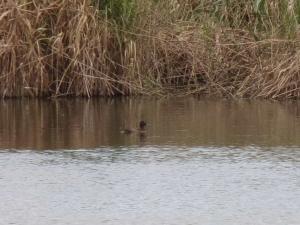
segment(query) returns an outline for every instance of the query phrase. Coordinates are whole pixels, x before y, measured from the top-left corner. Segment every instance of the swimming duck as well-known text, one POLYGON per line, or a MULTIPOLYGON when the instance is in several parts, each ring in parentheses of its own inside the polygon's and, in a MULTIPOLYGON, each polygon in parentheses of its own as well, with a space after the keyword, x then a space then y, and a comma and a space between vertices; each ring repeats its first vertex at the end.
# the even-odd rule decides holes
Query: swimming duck
POLYGON ((145 129, 147 124, 146 122, 142 120, 142 121, 139 122, 139 127, 138 129, 134 129, 126 128, 123 130, 121 130, 121 133, 128 134, 134 133, 135 132, 139 132, 137 133, 141 134, 145 133, 145 129))

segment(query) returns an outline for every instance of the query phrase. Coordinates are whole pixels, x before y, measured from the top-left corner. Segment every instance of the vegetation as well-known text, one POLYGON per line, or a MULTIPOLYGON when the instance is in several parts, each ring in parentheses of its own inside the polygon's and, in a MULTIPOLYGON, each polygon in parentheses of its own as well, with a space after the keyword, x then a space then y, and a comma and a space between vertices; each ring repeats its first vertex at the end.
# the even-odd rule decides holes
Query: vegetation
POLYGON ((296 0, 269 1, 263 0, 80 0, 63 0, 59 1, 43 0, 26 0, 8 1, 0 0, 0 93, 3 97, 26 96, 104 96, 141 94, 154 95, 187 95, 191 94, 223 97, 264 98, 300 98, 300 3, 296 0))

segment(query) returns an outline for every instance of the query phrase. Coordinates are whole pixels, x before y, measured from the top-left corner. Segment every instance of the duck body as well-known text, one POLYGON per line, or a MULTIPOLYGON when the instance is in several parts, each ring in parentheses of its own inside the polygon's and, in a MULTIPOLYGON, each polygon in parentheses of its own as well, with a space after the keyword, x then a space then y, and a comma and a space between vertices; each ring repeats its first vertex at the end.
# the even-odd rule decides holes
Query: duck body
POLYGON ((122 130, 121 129, 121 133, 125 134, 129 134, 127 135, 134 133, 145 134, 146 129, 145 131, 146 124, 147 125, 145 121, 142 120, 141 122, 140 120, 139 127, 140 128, 136 129, 126 128, 122 130))
POLYGON ((130 134, 134 132, 135 132, 135 130, 127 128, 123 129, 125 130, 121 130, 121 133, 126 134, 130 134))

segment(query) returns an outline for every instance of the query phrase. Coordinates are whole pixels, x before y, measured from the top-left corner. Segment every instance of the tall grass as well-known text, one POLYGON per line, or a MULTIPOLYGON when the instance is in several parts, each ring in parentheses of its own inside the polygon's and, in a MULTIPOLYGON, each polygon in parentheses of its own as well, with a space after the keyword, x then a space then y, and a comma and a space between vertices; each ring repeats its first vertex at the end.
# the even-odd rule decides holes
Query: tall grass
POLYGON ((228 0, 224 1, 214 0, 100 0, 64 0, 60 1, 28 0, 0 0, 0 93, 3 97, 24 96, 102 96, 144 94, 165 95, 169 94, 184 95, 192 94, 228 97, 296 98, 300 96, 300 37, 299 33, 300 13, 300 2, 295 0, 272 1, 258 0, 228 0))
POLYGON ((134 0, 93 0, 93 3, 107 18, 124 28, 129 28, 132 24, 134 21, 136 14, 136 8, 137 2, 134 0))

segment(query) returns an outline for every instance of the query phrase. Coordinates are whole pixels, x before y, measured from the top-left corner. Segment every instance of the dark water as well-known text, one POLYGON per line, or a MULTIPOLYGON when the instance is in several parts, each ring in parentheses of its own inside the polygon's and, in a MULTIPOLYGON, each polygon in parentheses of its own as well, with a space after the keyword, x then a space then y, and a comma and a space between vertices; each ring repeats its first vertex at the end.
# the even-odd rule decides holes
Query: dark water
POLYGON ((0 102, 0 224, 41 225, 67 224, 74 225, 113 224, 138 225, 142 224, 165 225, 205 224, 212 225, 242 225, 247 224, 298 225, 300 220, 300 102, 230 101, 199 100, 190 98, 165 100, 145 99, 125 99, 103 100, 63 99, 54 101, 12 100, 0 102), (147 133, 144 137, 137 134, 127 135, 119 133, 122 127, 135 127, 140 119, 145 119, 148 124, 147 133))

